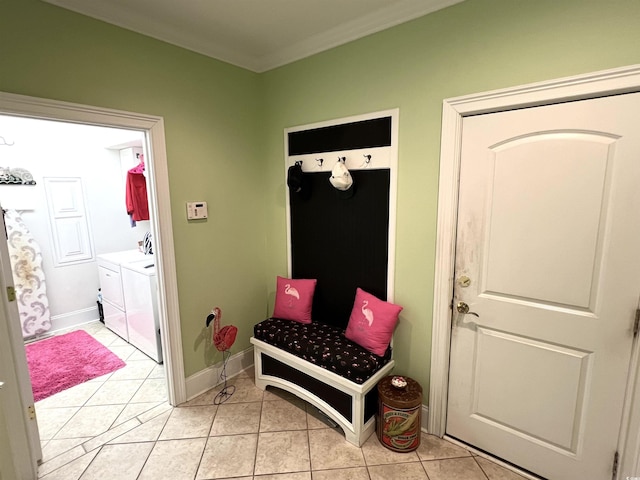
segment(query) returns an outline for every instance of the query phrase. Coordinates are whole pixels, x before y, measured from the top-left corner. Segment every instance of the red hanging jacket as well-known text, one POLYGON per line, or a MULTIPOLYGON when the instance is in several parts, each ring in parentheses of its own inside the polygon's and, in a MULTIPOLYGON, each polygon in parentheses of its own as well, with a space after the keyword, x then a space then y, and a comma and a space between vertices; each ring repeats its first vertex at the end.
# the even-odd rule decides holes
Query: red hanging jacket
POLYGON ((149 220, 149 213, 146 183, 146 179, 142 173, 134 172, 134 170, 140 170, 136 167, 128 171, 126 183, 126 204, 127 212, 131 217, 132 220, 136 221, 149 220))

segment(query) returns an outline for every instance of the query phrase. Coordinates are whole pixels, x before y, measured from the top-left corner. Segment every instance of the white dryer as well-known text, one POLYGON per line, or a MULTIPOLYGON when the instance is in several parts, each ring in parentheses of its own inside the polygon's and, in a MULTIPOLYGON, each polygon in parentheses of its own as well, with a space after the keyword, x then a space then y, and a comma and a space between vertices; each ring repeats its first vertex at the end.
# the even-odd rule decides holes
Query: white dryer
POLYGON ((129 342, 157 362, 162 364, 162 352, 159 321, 157 305, 157 281, 154 255, 150 255, 145 259, 121 264, 121 275, 126 315, 129 342))

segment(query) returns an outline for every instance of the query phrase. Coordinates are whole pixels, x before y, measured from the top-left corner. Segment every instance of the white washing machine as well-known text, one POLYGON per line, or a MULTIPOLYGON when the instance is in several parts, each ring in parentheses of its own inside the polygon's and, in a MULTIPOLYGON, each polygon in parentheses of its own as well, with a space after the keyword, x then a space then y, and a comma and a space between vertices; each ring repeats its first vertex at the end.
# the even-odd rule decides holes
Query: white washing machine
POLYGON ((98 255, 97 260, 100 286, 102 290, 105 327, 106 326, 125 340, 128 341, 127 323, 121 277, 121 265, 124 263, 141 261, 145 260, 145 255, 137 250, 124 251, 98 255))
POLYGON ((157 306, 157 282, 155 262, 154 256, 148 256, 144 260, 121 263, 121 276, 124 301, 126 312, 126 319, 129 342, 157 362, 162 364, 162 353, 159 320, 157 306))

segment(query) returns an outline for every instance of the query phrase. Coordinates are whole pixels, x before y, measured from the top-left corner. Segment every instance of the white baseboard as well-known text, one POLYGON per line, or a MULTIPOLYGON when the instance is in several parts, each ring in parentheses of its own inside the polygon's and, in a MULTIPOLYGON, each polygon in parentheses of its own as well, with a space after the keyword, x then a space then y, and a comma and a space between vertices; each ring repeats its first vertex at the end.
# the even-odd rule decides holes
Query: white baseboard
MULTIPOLYGON (((220 371, 222 367, 222 361, 186 378, 186 396, 188 401, 209 390, 219 384, 220 371)), ((253 346, 249 348, 233 355, 229 358, 226 369, 227 377, 230 378, 253 366, 254 362, 253 351, 253 346)))
POLYGON ((421 408, 422 408, 421 417, 421 430, 423 433, 427 434, 429 433, 428 429, 429 411, 428 413, 429 408, 428 406, 423 404, 421 408))
POLYGON ((57 315, 51 317, 51 327, 50 331, 51 333, 77 326, 97 320, 99 317, 97 306, 87 308, 61 314, 57 315))

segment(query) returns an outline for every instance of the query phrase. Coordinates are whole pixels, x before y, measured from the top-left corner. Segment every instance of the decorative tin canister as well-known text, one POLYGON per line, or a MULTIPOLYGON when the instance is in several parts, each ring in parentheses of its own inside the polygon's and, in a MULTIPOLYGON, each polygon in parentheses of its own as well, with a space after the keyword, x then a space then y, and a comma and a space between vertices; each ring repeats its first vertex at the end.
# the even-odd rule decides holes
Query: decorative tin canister
POLYGON ((377 437, 385 447, 398 452, 409 452, 417 449, 420 445, 421 421, 422 389, 419 383, 412 379, 407 377, 388 376, 378 383, 379 407, 377 422, 377 437))

